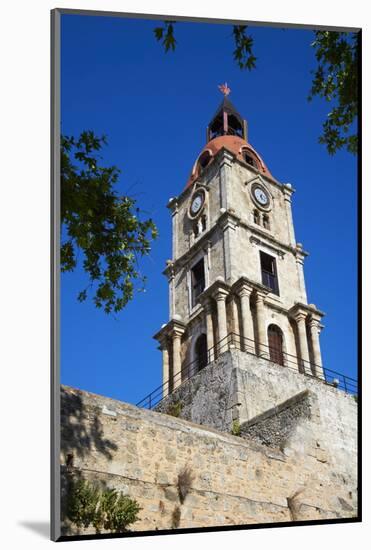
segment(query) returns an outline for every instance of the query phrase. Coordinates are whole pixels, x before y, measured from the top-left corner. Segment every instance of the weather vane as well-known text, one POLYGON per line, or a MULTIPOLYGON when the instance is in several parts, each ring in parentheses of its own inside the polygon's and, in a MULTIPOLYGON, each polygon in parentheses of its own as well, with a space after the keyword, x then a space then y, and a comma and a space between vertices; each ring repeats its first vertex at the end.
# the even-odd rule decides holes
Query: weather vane
POLYGON ((226 82, 223 84, 218 86, 219 90, 223 93, 224 96, 228 96, 230 94, 231 90, 228 86, 226 82))

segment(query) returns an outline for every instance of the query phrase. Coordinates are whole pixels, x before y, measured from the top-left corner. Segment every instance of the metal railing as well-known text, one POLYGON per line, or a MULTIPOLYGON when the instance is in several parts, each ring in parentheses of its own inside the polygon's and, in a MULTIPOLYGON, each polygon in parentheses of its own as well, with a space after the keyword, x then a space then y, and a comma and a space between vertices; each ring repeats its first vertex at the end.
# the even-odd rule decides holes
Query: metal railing
POLYGON ((311 361, 306 361, 297 356, 287 353, 282 349, 275 348, 266 344, 262 344, 253 340, 232 332, 209 349, 207 351, 207 364, 200 368, 200 362, 198 358, 190 363, 183 365, 181 371, 177 373, 154 390, 135 405, 144 408, 151 409, 158 405, 161 401, 200 371, 225 352, 232 349, 238 349, 245 352, 275 364, 291 370, 306 377, 317 379, 325 384, 334 386, 352 395, 357 395, 358 389, 357 380, 336 371, 315 364, 311 361), (277 362, 277 356, 281 361, 277 362))
POLYGON ((202 293, 205 288, 205 281, 206 280, 202 279, 193 285, 192 294, 192 307, 195 307, 196 303, 197 305, 197 300, 198 296, 202 293))
POLYGON ((272 292, 278 295, 279 295, 278 280, 276 275, 266 270, 262 269, 262 281, 263 285, 267 286, 272 292))

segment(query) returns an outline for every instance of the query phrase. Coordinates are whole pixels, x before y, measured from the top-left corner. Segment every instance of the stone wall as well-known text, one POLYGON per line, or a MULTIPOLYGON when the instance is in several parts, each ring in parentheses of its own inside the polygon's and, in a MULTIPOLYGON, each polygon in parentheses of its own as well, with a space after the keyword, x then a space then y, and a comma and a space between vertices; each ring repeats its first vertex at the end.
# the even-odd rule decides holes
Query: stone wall
POLYGON ((231 356, 227 353, 223 353, 219 358, 186 381, 156 406, 156 411, 161 412, 178 411, 180 417, 191 422, 207 426, 230 433, 233 419, 238 417, 238 407, 239 397, 237 393, 238 389, 238 374, 235 367, 231 362, 231 356))
POLYGON ((235 349, 223 353, 219 358, 183 384, 159 404, 155 409, 164 412, 175 404, 180 403, 179 408, 180 417, 193 422, 225 431, 230 432, 233 419, 238 419, 241 424, 248 421, 277 406, 303 391, 309 390, 316 395, 319 403, 321 423, 319 437, 323 443, 329 446, 334 454, 334 459, 341 464, 349 464, 354 471, 357 454, 357 404, 354 397, 316 378, 305 376, 294 368, 283 367, 263 358, 235 349))
POLYGON ((354 397, 318 379, 306 376, 293 369, 281 366, 261 358, 236 350, 230 353, 230 360, 232 364, 237 365, 239 395, 241 396, 240 415, 240 422, 247 421, 279 405, 288 399, 305 390, 309 390, 317 397, 320 425, 317 436, 322 448, 326 448, 331 453, 332 461, 347 476, 356 479, 357 445, 357 404, 354 397))
POLYGON ((271 409, 249 421, 241 424, 240 429, 241 436, 258 442, 268 446, 272 446, 280 448, 281 450, 285 448, 300 424, 305 423, 310 419, 313 420, 314 414, 312 410, 313 402, 317 398, 307 390, 298 394, 284 402, 278 406, 271 409))
MULTIPOLYGON (((233 525, 344 517, 356 516, 356 478, 347 477, 333 460, 326 447, 317 446, 320 414, 316 397, 311 397, 311 415, 303 423, 299 422, 282 448, 266 445, 201 426, 161 413, 139 409, 131 405, 67 387, 62 387, 61 442, 62 487, 66 487, 66 461, 69 454, 69 475, 79 475, 93 482, 115 488, 137 500, 142 508, 139 521, 132 526, 134 531, 233 525), (191 475, 191 488, 182 503, 179 494, 179 477, 186 469, 191 475), (305 445, 299 445, 305 439, 305 445)), ((64 534, 80 534, 93 531, 85 530, 79 531, 62 518, 64 534)))

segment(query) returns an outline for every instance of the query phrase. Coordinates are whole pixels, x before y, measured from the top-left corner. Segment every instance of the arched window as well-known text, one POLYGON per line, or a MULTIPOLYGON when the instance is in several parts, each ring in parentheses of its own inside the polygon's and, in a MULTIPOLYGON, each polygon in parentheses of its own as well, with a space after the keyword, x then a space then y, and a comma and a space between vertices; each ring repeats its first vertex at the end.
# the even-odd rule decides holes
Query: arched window
POLYGON ((263 217, 263 226, 264 228, 269 230, 270 228, 270 222, 268 214, 264 214, 263 217))
POLYGON ((280 365, 284 365, 283 339, 282 331, 278 326, 274 325, 270 325, 268 328, 268 344, 269 348, 270 360, 280 365))
POLYGON ((257 168, 257 164, 255 159, 253 157, 248 150, 242 150, 242 155, 245 162, 250 165, 256 168, 257 168))
POLYGON ((201 334, 198 338, 195 345, 195 372, 198 372, 206 366, 208 362, 207 343, 207 339, 205 334, 201 334))
POLYGON ((194 223, 193 228, 194 237, 196 238, 202 234, 206 229, 206 215, 203 215, 194 223))
POLYGON ((198 296, 202 293, 205 288, 205 274, 204 257, 192 267, 191 272, 192 297, 192 308, 197 305, 197 300, 198 296))
POLYGON ((260 215, 258 210, 256 208, 253 213, 254 221, 255 224, 260 225, 260 215))
POLYGON ((198 162, 199 166, 199 173, 201 174, 206 167, 209 163, 211 159, 211 155, 209 151, 205 151, 200 157, 198 162))

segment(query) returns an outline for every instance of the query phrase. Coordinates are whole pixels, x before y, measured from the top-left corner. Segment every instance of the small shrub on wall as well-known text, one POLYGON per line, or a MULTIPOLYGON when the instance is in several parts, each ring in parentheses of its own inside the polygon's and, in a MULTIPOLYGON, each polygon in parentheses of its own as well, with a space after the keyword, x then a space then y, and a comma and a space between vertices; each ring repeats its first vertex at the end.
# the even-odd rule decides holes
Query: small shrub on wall
POLYGON ((236 419, 234 421, 233 419, 231 434, 237 436, 241 436, 241 429, 239 421, 236 419))
POLYGON ((182 405, 180 401, 177 401, 169 405, 169 407, 167 413, 168 414, 175 417, 179 417, 182 409, 182 405))
POLYGON ((138 520, 138 514, 141 509, 137 501, 116 491, 115 489, 101 489, 93 485, 85 480, 80 479, 76 480, 71 480, 69 490, 67 505, 67 516, 69 520, 79 528, 83 527, 86 528, 92 525, 98 534, 103 530, 114 532, 125 532, 129 526, 138 520))

